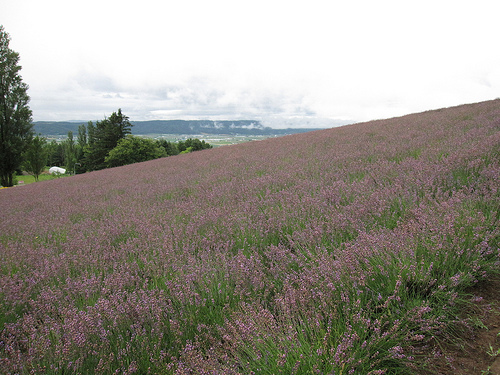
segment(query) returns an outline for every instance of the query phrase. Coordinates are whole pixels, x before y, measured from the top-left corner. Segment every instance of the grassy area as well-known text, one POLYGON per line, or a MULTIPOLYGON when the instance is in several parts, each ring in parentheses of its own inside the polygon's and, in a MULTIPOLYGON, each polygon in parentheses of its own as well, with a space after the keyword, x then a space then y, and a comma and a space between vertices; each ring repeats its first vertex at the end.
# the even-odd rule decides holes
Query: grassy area
MULTIPOLYGON (((19 175, 17 176, 16 177, 18 186, 27 185, 36 182, 34 176, 32 175, 19 175)), ((38 182, 39 181, 44 181, 51 180, 59 178, 64 177, 64 175, 54 175, 48 174, 48 167, 45 172, 39 176, 38 182)))

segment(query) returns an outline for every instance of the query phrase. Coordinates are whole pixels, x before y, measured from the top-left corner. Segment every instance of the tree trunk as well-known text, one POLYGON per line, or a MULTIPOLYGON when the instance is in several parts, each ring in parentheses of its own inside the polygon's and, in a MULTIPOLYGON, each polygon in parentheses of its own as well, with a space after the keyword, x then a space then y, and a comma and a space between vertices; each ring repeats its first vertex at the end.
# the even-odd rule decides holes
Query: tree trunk
POLYGON ((13 178, 12 174, 2 174, 0 177, 0 185, 2 185, 4 187, 9 187, 13 186, 13 178))

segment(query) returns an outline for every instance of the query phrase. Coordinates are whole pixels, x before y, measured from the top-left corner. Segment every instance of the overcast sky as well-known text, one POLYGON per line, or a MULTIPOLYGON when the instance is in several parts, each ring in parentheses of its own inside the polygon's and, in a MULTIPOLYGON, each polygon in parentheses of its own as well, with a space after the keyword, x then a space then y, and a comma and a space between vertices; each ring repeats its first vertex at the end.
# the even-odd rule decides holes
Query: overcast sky
POLYGON ((0 22, 11 37, 10 47, 20 54, 23 80, 28 84, 34 120, 100 120, 119 108, 133 120, 166 119, 257 119, 268 125, 291 118, 313 126, 316 119, 340 119, 348 121, 362 121, 493 99, 500 97, 499 1, 422 0, 418 1, 256 0, 169 0, 165 1, 89 0, 0 0, 0 22))

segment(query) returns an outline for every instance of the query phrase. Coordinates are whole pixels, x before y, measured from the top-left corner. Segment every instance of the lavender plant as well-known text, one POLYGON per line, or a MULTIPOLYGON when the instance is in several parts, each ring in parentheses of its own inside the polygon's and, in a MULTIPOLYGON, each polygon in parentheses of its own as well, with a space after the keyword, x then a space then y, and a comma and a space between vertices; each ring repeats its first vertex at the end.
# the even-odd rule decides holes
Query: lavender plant
POLYGON ((294 374, 311 373, 360 374, 414 373, 425 360, 420 351, 431 341, 448 336, 464 319, 459 309, 472 298, 464 293, 467 287, 499 270, 500 100, 498 100, 208 150, 49 181, 0 191, 0 206, 4 217, 0 223, 0 372, 22 374, 105 373, 170 374, 294 374))

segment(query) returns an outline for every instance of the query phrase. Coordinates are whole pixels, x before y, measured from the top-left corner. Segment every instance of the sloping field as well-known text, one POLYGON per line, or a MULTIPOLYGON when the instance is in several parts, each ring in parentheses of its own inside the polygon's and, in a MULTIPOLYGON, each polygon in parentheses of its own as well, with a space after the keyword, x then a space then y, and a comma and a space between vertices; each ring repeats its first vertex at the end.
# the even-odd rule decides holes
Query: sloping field
POLYGON ((428 356, 442 356, 437 344, 472 326, 462 312, 473 307, 479 299, 463 291, 499 271, 500 135, 500 99, 406 116, 207 150, 0 191, 0 373, 94 374, 414 374, 429 368, 428 356))

